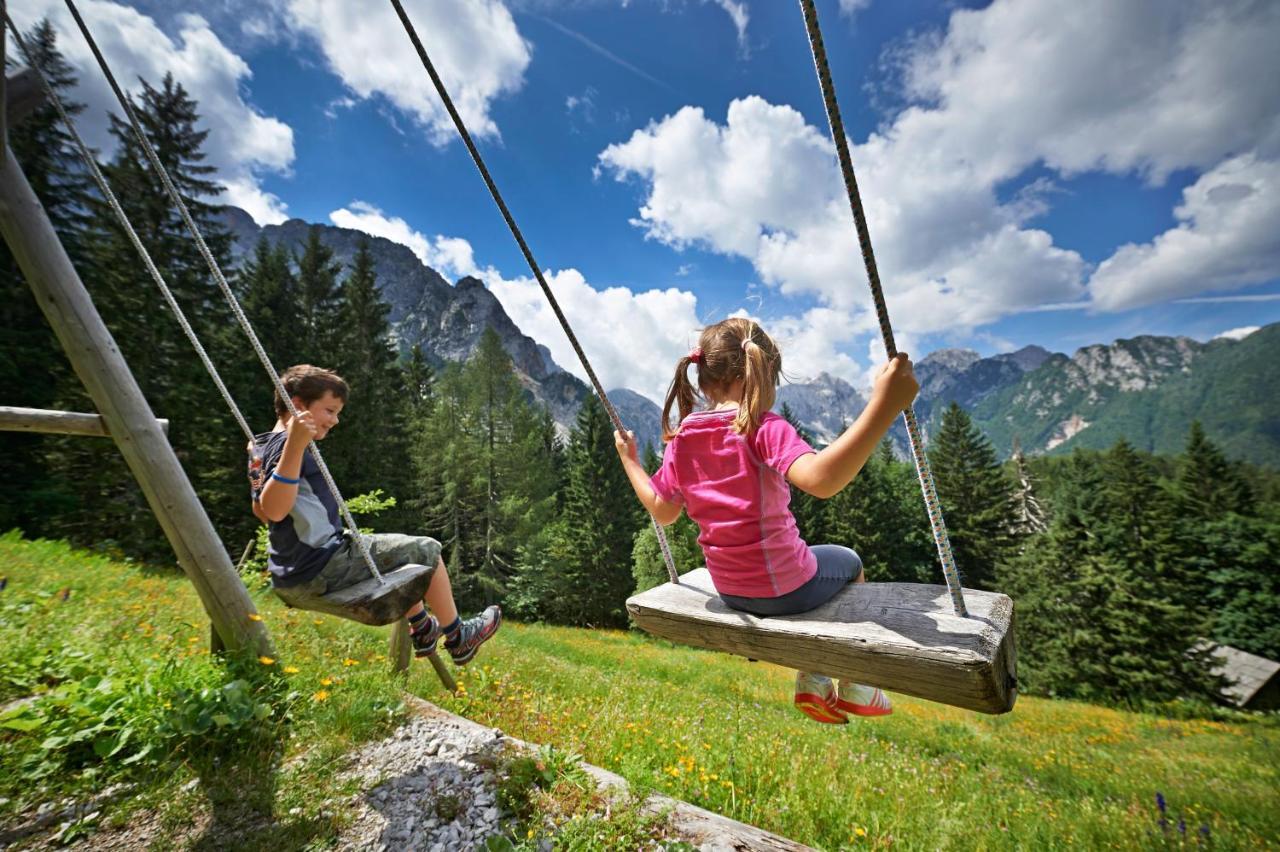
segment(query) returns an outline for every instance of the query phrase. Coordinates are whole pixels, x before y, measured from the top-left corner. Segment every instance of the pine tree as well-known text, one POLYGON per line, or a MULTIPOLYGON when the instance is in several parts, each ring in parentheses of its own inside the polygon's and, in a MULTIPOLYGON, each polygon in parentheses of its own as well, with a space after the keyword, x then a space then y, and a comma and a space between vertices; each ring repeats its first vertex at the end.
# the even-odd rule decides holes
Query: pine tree
MULTIPOLYGON (((238 297, 245 314, 261 341, 273 365, 280 371, 302 361, 294 330, 300 307, 298 287, 287 250, 280 243, 274 246, 264 237, 260 237, 251 257, 245 260, 237 277, 238 297)), ((254 378, 257 385, 269 387, 269 379, 255 368, 254 378)), ((247 340, 243 346, 248 354, 247 340)), ((246 353, 246 361, 252 358, 246 353)))
POLYGON ((591 398, 582 405, 566 453, 566 481, 559 517, 526 545, 521 555, 521 568, 513 583, 513 599, 522 612, 552 621, 591 626, 622 626, 626 624, 625 599, 633 588, 632 563, 634 536, 643 523, 642 513, 616 455, 612 426, 598 400, 591 398))
MULTIPOLYGON (((93 410, 55 337, 6 244, 0 240, 0 352, 0 396, 7 404, 38 408, 55 408, 62 402, 74 410, 93 410)), ((8 143, 77 269, 88 279, 84 248, 87 223, 85 212, 90 182, 77 150, 51 104, 44 104, 21 121, 8 127, 8 143)), ((45 447, 68 441, 14 431, 0 433, 0 458, 5 458, 6 475, 0 486, 0 529, 22 528, 31 536, 54 532, 48 522, 76 503, 78 491, 76 484, 51 474, 45 459, 45 447)), ((77 79, 57 47, 55 31, 45 18, 23 37, 35 60, 71 116, 80 115, 85 106, 70 98, 77 79)))
MULTIPOLYGON (((402 461, 407 456, 412 405, 391 337, 390 310, 378 291, 373 259, 366 240, 361 240, 351 270, 339 289, 337 333, 329 342, 331 364, 348 383, 352 393, 343 411, 342 424, 326 442, 330 464, 344 491, 355 494, 380 489, 400 502, 409 498, 412 476, 402 461)), ((410 521, 406 513, 397 509, 384 516, 383 523, 397 527, 410 521)))
MULTIPOLYGON (((247 536, 253 522, 246 510, 243 473, 244 443, 214 386, 169 312, 112 212, 99 201, 91 205, 94 235, 88 252, 95 273, 87 283, 98 308, 156 414, 171 419, 170 441, 216 526, 232 540, 247 536)), ((116 155, 103 171, 125 211, 216 365, 225 366, 244 351, 232 342, 230 309, 210 282, 207 267, 127 124, 112 116, 111 132, 120 144, 116 155)), ((114 448, 83 442, 61 446, 50 452, 50 464, 95 498, 59 518, 60 532, 82 541, 121 540, 131 552, 159 556, 169 551, 140 492, 114 448)), ((198 129, 198 107, 181 85, 167 75, 159 88, 144 82, 135 108, 144 131, 167 169, 218 262, 228 263, 230 238, 217 223, 216 208, 202 199, 217 196, 222 188, 208 178, 213 169, 203 163, 206 131, 198 129)))
POLYGON ((1192 421, 1187 444, 1181 463, 1176 490, 1180 517, 1201 520, 1216 519, 1229 512, 1251 514, 1254 500, 1248 482, 1228 460, 1218 447, 1207 438, 1199 421, 1192 421))
POLYGON ((989 588, 994 575, 996 563, 1013 548, 1015 520, 1011 486, 1003 473, 990 443, 972 423, 968 415, 953 402, 944 413, 940 429, 929 454, 930 462, 957 565, 963 573, 966 583, 979 588, 989 588))
MULTIPOLYGON (((801 538, 809 545, 835 542, 831 521, 831 509, 826 501, 808 494, 795 486, 789 486, 791 494, 789 507, 795 519, 801 538)), ((814 438, 800 423, 794 413, 787 404, 783 403, 778 413, 794 428, 802 439, 812 446, 814 438)))
POLYGON ((298 314, 294 321, 294 334, 298 339, 299 361, 323 366, 329 363, 333 341, 342 337, 338 278, 342 265, 334 260, 334 251, 321 242, 319 226, 311 226, 302 254, 295 258, 297 270, 298 314))

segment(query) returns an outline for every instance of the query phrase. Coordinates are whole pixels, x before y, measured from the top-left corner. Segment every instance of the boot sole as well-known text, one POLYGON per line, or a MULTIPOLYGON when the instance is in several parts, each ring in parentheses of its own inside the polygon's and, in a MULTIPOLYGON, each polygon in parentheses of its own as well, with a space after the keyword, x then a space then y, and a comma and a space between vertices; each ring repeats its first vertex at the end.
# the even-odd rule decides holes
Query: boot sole
POLYGON ((835 710, 819 695, 802 693, 795 696, 794 703, 797 709, 815 721, 828 724, 847 724, 848 720, 844 715, 835 710))

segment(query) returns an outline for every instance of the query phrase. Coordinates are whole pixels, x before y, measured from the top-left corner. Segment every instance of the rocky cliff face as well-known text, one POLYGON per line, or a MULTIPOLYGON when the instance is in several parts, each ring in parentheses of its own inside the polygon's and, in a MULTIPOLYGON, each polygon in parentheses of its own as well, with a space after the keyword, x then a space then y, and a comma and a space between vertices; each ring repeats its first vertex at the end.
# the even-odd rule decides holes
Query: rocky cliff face
MULTIPOLYGON (((1166 447, 1186 430, 1193 416, 1209 423, 1215 411, 1176 413, 1196 400, 1160 401, 1162 388, 1184 385, 1229 356, 1237 342, 1220 340, 1204 345, 1188 338, 1143 337, 1083 347, 1070 357, 1035 346, 986 358, 971 350, 943 349, 916 361, 916 372, 922 386, 915 410, 927 436, 937 426, 944 408, 953 401, 968 411, 1002 456, 1008 454, 1015 438, 1029 454, 1132 435, 1136 446, 1166 447), (1158 440, 1136 407, 1158 406, 1163 413, 1158 440)), ((531 396, 548 408, 564 435, 571 429, 583 400, 591 393, 587 385, 554 363, 547 348, 521 332, 483 282, 469 277, 452 284, 426 265, 406 246, 348 229, 319 224, 321 240, 334 251, 336 261, 350 266, 360 241, 368 238, 382 296, 388 302, 394 335, 404 348, 418 343, 433 364, 465 360, 475 351, 484 328, 494 328, 531 396)), ((841 379, 823 373, 811 383, 785 384, 778 391, 778 408, 784 403, 820 445, 832 441, 866 404, 862 392, 841 379)), ((243 210, 224 208, 224 222, 235 238, 234 255, 241 260, 262 237, 300 254, 312 225, 298 219, 260 228, 243 210)), ((637 434, 642 448, 648 443, 661 452, 658 405, 631 390, 615 389, 608 392, 625 424, 637 434)), ((1270 329, 1253 335, 1245 348, 1259 349, 1265 362, 1274 364, 1277 335, 1270 329)), ((906 432, 900 420, 890 434, 900 455, 907 456, 906 432)), ((1243 367, 1214 374, 1213 387, 1226 385, 1243 367)), ((1249 436, 1233 435, 1238 447, 1250 447, 1249 436)), ((1274 410, 1276 394, 1267 394, 1262 406, 1274 410)), ((1279 415, 1263 414, 1263 422, 1275 423, 1279 415)))

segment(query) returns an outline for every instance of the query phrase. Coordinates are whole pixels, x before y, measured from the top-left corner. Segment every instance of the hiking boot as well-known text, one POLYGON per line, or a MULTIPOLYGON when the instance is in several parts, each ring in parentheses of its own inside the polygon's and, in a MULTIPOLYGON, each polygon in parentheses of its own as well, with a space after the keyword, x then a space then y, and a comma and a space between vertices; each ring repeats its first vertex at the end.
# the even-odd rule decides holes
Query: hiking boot
POLYGON ((860 716, 887 716, 893 712, 890 700, 881 689, 869 686, 841 681, 835 701, 835 707, 843 712, 860 716))
POLYGON ((836 696, 834 685, 829 677, 797 671, 794 701, 795 707, 815 721, 831 724, 845 724, 849 720, 835 705, 836 696))
POLYGON ((442 631, 438 621, 434 616, 429 616, 418 629, 411 633, 411 642, 414 648, 415 657, 425 657, 435 651, 438 641, 442 635, 442 631))
POLYGON ((473 659, 480 646, 497 632, 501 622, 501 611, 497 605, 491 605, 481 613, 462 622, 458 631, 452 639, 446 640, 445 645, 451 656, 455 665, 463 666, 473 659))

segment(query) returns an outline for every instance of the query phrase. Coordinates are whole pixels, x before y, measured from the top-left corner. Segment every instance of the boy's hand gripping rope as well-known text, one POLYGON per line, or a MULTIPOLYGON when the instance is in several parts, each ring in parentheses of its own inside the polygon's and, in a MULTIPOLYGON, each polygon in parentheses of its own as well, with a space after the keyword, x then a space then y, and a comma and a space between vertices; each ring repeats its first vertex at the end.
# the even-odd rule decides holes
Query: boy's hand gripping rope
MULTIPOLYGON (((404 9, 400 0, 390 0, 423 65, 434 85, 473 161, 518 245, 527 263, 550 305, 589 378, 595 392, 604 407, 615 430, 625 433, 625 428, 619 416, 613 407, 542 273, 513 217, 503 199, 466 127, 404 9)), ((673 557, 663 528, 651 514, 651 520, 671 582, 679 583, 673 557)))
MULTIPOLYGON (((897 353, 872 247, 868 228, 856 180, 813 0, 799 0, 803 15, 827 114, 853 216, 875 308, 888 357, 893 358, 897 353)), ((923 443, 913 407, 909 407, 903 412, 911 448, 932 530, 948 588, 957 616, 968 617, 960 582, 928 461, 923 449, 923 443)))
MULTIPOLYGON (((193 238, 215 281, 228 303, 238 323, 253 347, 262 365, 270 376, 277 392, 284 401, 293 417, 297 417, 299 413, 243 311, 172 180, 142 128, 131 103, 120 88, 110 68, 72 0, 64 0, 69 10, 128 119, 135 136, 193 238)), ((380 583, 385 582, 373 559, 353 517, 316 445, 312 442, 308 444, 308 449, 341 511, 348 529, 357 545, 369 571, 380 583)))

